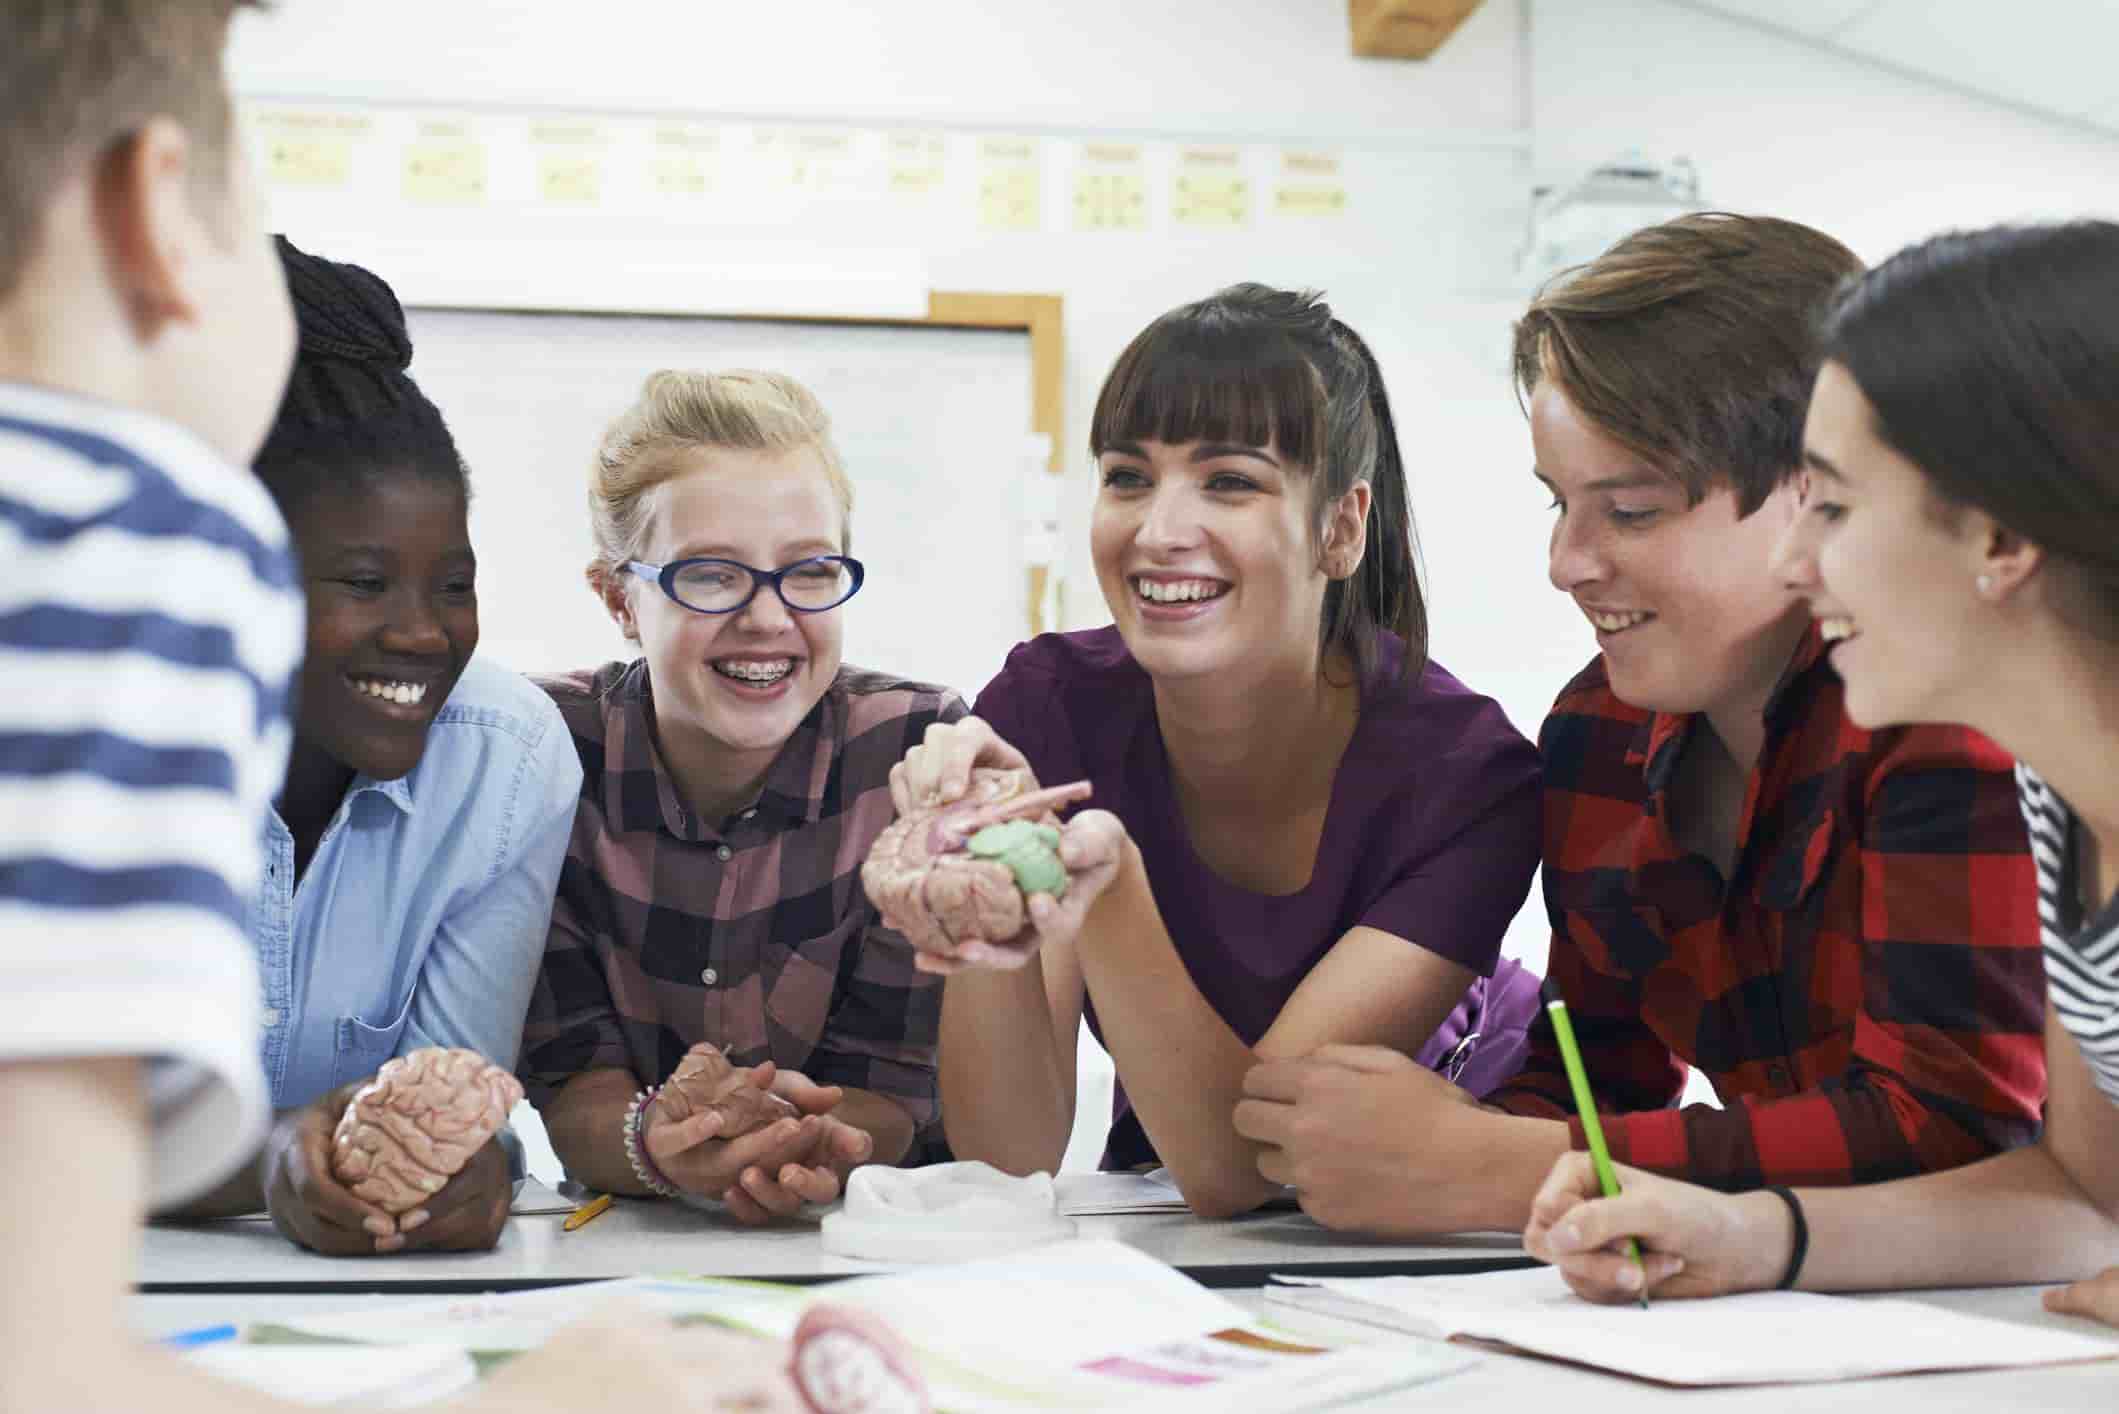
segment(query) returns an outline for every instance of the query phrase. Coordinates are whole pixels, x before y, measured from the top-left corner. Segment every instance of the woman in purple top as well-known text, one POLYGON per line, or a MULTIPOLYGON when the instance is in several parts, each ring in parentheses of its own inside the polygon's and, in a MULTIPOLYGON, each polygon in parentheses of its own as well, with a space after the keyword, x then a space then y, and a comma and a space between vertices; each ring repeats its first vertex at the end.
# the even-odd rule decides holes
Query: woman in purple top
POLYGON ((1114 1058, 1121 1086, 1105 1166, 1166 1163, 1194 1211, 1221 1216, 1254 1208, 1278 1189, 1259 1169, 1263 1147, 1235 1133, 1230 1117, 1255 1062, 1309 1055, 1332 1043, 1375 1044, 1452 1076, 1473 1095, 1512 1072, 1535 1004, 1536 980, 1497 953, 1538 861, 1539 758, 1497 707, 1428 661, 1405 480, 1382 378, 1366 346, 1318 297, 1242 284, 1162 317, 1132 342, 1105 383, 1091 429, 1101 479, 1091 549, 1114 628, 1041 637, 1017 648, 967 720, 933 727, 893 775, 899 808, 961 795, 973 765, 1029 766, 1043 784, 1090 779, 1094 804, 1069 820, 1060 848, 1071 882, 1062 898, 1032 897, 1032 927, 1021 939, 964 941, 921 962, 948 973, 939 1052, 944 1121, 955 1154, 1018 1172, 1057 1168, 1073 1119, 1076 1036, 1084 1016, 1114 1058))

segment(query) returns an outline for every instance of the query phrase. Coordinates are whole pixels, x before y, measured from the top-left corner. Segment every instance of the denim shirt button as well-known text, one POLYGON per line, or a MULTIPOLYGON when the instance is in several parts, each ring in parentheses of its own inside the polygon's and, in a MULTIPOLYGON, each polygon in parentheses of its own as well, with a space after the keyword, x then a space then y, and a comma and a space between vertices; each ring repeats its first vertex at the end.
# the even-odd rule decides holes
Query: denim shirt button
POLYGON ((281 1020, 279 1011, 275 1008, 266 1008, 260 1016, 261 1029, 269 1030, 277 1026, 281 1020))

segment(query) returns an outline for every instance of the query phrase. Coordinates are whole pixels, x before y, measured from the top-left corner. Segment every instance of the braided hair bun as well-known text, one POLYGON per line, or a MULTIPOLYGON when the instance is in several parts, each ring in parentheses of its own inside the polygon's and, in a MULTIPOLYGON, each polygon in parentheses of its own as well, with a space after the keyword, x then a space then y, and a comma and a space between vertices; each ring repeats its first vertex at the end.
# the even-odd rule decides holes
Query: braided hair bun
POLYGON ((468 486, 465 468, 442 416, 407 373, 414 353, 402 306, 387 282, 364 268, 305 253, 282 236, 275 238, 297 320, 297 359, 278 415, 255 466, 285 513, 315 486, 388 473, 416 473, 468 486))

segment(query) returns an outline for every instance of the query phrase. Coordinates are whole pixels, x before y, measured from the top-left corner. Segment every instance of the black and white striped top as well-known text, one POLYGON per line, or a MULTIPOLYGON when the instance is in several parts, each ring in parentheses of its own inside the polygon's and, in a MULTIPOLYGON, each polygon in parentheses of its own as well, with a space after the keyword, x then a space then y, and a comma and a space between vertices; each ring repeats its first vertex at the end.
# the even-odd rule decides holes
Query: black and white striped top
POLYGON ((2050 1005, 2075 1040, 2103 1094, 2119 1104, 2119 900, 2108 902, 2093 918, 2084 918, 2076 872, 2075 817, 2069 806, 2030 767, 2017 766, 2020 802, 2037 868, 2040 918, 2050 1005))
POLYGON ((213 1185, 253 1152, 271 1115, 258 1053, 259 977, 244 918, 262 871, 262 825, 288 758, 287 688, 302 642, 303 608, 281 518, 259 481, 174 424, 69 394, 0 381, 0 673, 11 689, 0 697, 0 1062, 97 1056, 144 1057, 154 1124, 153 1200, 176 1203, 213 1185))

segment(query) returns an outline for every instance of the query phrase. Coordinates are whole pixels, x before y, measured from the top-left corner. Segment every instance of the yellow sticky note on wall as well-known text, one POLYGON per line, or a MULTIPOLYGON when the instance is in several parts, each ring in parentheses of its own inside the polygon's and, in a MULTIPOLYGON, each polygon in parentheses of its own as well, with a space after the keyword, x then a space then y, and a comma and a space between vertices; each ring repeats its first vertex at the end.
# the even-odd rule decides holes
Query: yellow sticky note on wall
POLYGON ((1181 151, 1172 191, 1172 217, 1178 225, 1198 227, 1240 227, 1249 224, 1251 208, 1250 184, 1244 168, 1242 150, 1235 148, 1192 148, 1181 151))
POLYGON ((1140 147, 1134 144, 1085 143, 1074 177, 1074 226, 1079 231, 1140 231, 1147 227, 1147 180, 1140 147))
POLYGON ((1342 176, 1340 159, 1331 152, 1283 151, 1280 174, 1275 186, 1273 209, 1278 216, 1300 218, 1327 218, 1342 215, 1347 207, 1347 193, 1342 176))
POLYGON ((667 122, 659 125, 655 132, 651 177, 656 194, 668 197, 693 197, 705 195, 714 187, 721 140, 717 129, 704 124, 667 122))
POLYGON ((600 156, 594 152, 555 151, 541 154, 538 161, 538 186, 541 199, 551 203, 582 205, 593 205, 601 199, 603 168, 600 156))
POLYGON ((334 188, 346 186, 351 176, 354 143, 371 137, 374 123, 368 114, 350 110, 274 108, 243 109, 242 119, 261 139, 265 177, 275 185, 334 188))
POLYGON ((266 169, 268 180, 277 185, 323 188, 344 187, 349 180, 351 168, 351 144, 345 139, 274 135, 268 139, 266 169))
POLYGON ((529 138, 536 151, 537 189, 540 199, 551 204, 593 205, 601 199, 603 183, 602 153, 609 139, 602 124, 592 119, 557 117, 534 120, 529 124, 529 138))
POLYGON ((698 156, 687 153, 665 153, 657 156, 653 163, 653 184, 658 195, 676 197, 703 196, 712 189, 712 176, 706 164, 698 156))
POLYGON ((919 196, 933 192, 943 184, 945 173, 946 139, 938 134, 905 133, 888 135, 886 143, 888 189, 896 195, 919 196))
POLYGON ((402 188, 406 201, 422 204, 475 204, 483 201, 487 193, 487 156, 484 144, 471 138, 429 138, 413 142, 404 150, 402 188))
POLYGON ((1042 175, 1039 146, 1035 139, 985 138, 979 142, 979 205, 981 226, 991 231, 1035 231, 1042 225, 1042 175))

